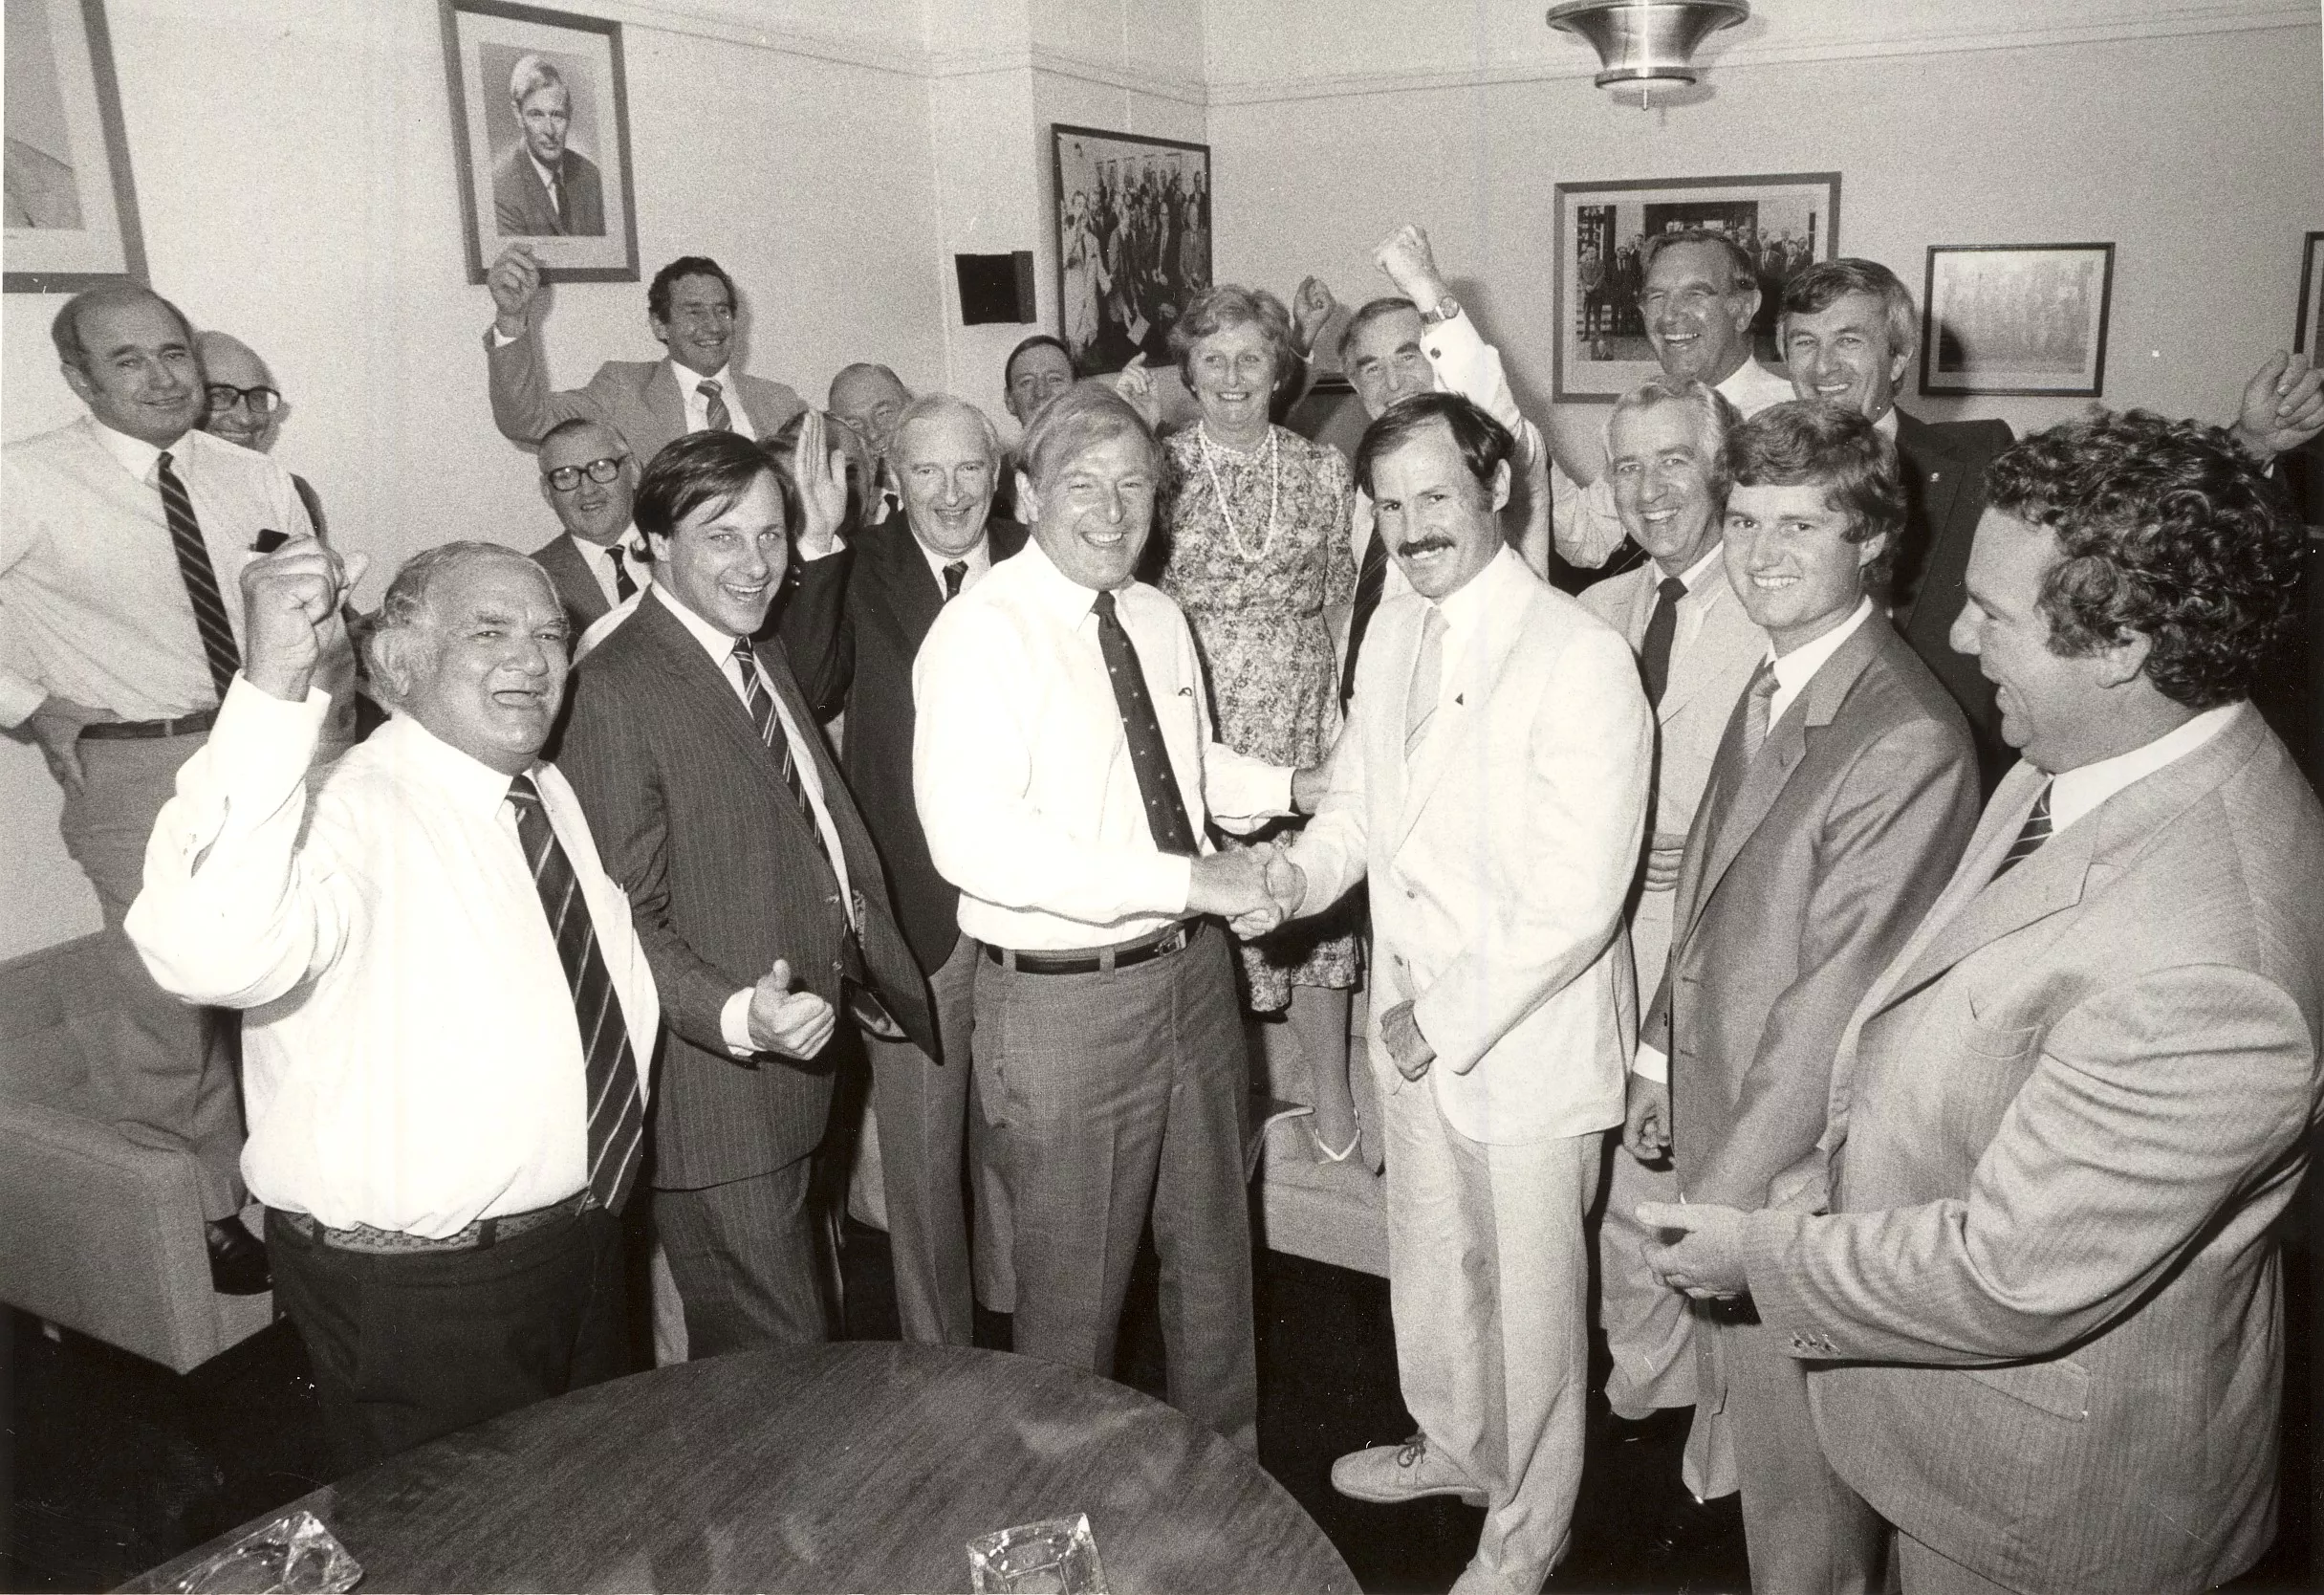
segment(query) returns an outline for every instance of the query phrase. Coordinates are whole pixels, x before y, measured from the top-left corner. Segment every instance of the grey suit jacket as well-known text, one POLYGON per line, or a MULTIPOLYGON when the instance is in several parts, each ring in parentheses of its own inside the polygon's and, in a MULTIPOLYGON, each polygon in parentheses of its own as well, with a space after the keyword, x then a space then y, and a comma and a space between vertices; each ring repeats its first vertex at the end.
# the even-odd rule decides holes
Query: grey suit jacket
MULTIPOLYGON (((522 337, 501 346, 489 328, 485 336, 490 403, 496 426, 511 441, 530 447, 563 420, 584 417, 608 423, 622 436, 642 470, 659 450, 685 431, 684 403, 669 361, 605 362, 583 389, 554 392, 550 387, 536 324, 522 337)), ((732 373, 732 389, 728 396, 730 404, 738 398, 760 439, 770 438, 806 406, 786 383, 732 373)))
MULTIPOLYGON (((789 961, 795 985, 839 1004, 845 917, 831 864, 740 699, 702 646, 662 602, 650 597, 576 669, 557 763, 580 798, 608 870, 630 893, 640 938, 654 971, 668 1031, 654 1103, 657 1188, 692 1189, 763 1173, 807 1155, 823 1138, 831 1090, 830 1063, 734 1060, 724 1044, 721 1012, 733 994, 759 981, 778 957, 789 961)), ((935 1054, 925 985, 894 921, 878 856, 829 751, 811 728, 807 735, 853 884, 861 948, 872 986, 914 1040, 935 1054)), ((758 645, 762 672, 800 728, 814 726, 778 644, 758 645)))
POLYGON ((1824 1129, 1833 1059, 1857 1003, 1944 887, 1977 821, 1978 785, 1972 748, 1959 710, 1877 611, 1825 662, 1776 723, 1748 772, 1742 764, 1744 704, 1736 704, 1688 841, 1677 891, 1677 919, 1670 963, 1641 1033, 1670 1057, 1674 1161, 1685 1198, 1753 1210, 1766 1204, 1769 1180, 1813 1150, 1824 1129))
POLYGON ((2247 703, 2209 743, 2117 794, 2003 877, 1991 880, 2046 778, 2022 763, 2002 784, 1948 890, 1858 1009, 1835 1076, 1836 1202, 1830 1217, 1770 1211, 1746 1220, 1748 1277, 1761 1317, 1811 1363, 1819 1431, 1835 1468, 1887 1519, 1988 1579, 2027 1590, 2196 1590, 2249 1565, 2273 1537, 2282 1349, 2281 1262, 2270 1230, 2296 1191, 2323 1088, 2318 1044, 2324 999, 2324 810, 2260 715, 2247 703))
POLYGON ((520 138, 496 156, 491 170, 497 233, 501 236, 603 236, 605 229, 601 176, 594 163, 569 147, 561 157, 559 176, 564 192, 563 214, 554 203, 520 138))
POLYGON ((561 533, 550 542, 532 551, 530 557, 545 570, 567 614, 575 637, 611 608, 603 590, 568 534, 561 533))

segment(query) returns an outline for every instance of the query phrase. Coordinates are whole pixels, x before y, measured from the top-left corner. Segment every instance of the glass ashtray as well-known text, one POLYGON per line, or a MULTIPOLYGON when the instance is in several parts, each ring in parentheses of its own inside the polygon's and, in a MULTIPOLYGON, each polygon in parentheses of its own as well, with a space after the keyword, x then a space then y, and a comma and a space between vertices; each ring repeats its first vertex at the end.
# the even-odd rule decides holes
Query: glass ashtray
POLYGON ((364 1575, 360 1565, 312 1511, 301 1510, 270 1522, 197 1564, 166 1587, 180 1595, 340 1595, 356 1586, 364 1575))
POLYGON ((1083 1514, 1002 1529, 967 1541, 972 1589, 978 1595, 1106 1595, 1104 1578, 1088 1518, 1083 1514))

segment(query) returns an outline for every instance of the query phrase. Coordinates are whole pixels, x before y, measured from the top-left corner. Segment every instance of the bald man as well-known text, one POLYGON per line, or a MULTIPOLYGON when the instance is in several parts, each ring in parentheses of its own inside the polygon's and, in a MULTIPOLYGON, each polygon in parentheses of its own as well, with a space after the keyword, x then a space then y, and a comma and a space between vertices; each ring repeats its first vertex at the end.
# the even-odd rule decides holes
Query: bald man
POLYGON ((890 367, 881 364, 859 362, 843 367, 831 383, 827 406, 829 412, 861 442, 875 463, 876 496, 867 495, 864 519, 867 524, 881 524, 900 511, 903 500, 889 455, 900 417, 914 397, 890 367))
MULTIPOLYGON (((266 361, 250 346, 230 335, 213 330, 197 334, 196 344, 206 385, 206 402, 200 428, 213 436, 263 454, 272 450, 291 409, 266 361)), ((293 473, 290 478, 318 536, 324 534, 325 520, 316 492, 304 478, 293 473)))

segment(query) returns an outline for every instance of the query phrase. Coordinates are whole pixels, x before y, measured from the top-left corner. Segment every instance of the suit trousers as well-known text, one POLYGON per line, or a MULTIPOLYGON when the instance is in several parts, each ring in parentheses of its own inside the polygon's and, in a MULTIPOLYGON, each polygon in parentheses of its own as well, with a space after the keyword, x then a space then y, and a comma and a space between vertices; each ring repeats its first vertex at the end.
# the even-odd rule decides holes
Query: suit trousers
POLYGON ((270 1210, 266 1229, 276 1300, 294 1322, 308 1352, 337 1471, 343 1474, 502 1413, 629 1372, 619 1221, 598 1208, 487 1247, 459 1251, 362 1254, 333 1249, 293 1228, 270 1210))
POLYGON ((1426 1076, 1392 1089, 1393 1065, 1379 1059, 1385 1139, 1390 1294, 1401 1394, 1423 1433, 1487 1491, 1487 1517, 1475 1559, 1499 1588, 1534 1591, 1566 1552, 1582 1465, 1586 1428, 1589 1253, 1583 1214, 1596 1191, 1600 1133, 1509 1146, 1471 1141, 1445 1122, 1426 1076))
POLYGON ((1202 921, 1186 949, 1122 970, 1075 974, 1032 973, 988 963, 977 978, 975 1070, 997 1170, 1011 1208, 1015 1278, 1014 1349, 1110 1378, 1128 1279, 1150 1214, 1160 1263, 1160 1297, 1170 1404, 1248 1450, 1255 1450, 1256 1385, 1249 1206, 1240 1148, 1248 1060, 1225 932, 1202 921))
POLYGON ((146 847, 159 811, 174 793, 177 771, 203 746, 204 737, 191 735, 166 738, 81 740, 76 747, 85 776, 81 792, 66 796, 58 826, 66 847, 97 891, 119 999, 108 1045, 92 1050, 94 1085, 114 1119, 135 1142, 189 1151, 197 1167, 205 1220, 234 1215, 246 1198, 238 1163, 245 1135, 230 1040, 234 1016, 184 1003, 156 985, 121 929, 141 885, 146 847))
POLYGON ((1809 1404, 1807 1366, 1785 1352, 1780 1334, 1755 1322, 1739 1322, 1722 1306, 1703 1316, 1699 1343, 1708 1363, 1701 1378, 1705 1389, 1721 1390, 1733 1444, 1753 1587, 1815 1595, 1869 1595, 1879 1588, 1883 1526, 1877 1515, 1833 1470, 1825 1456, 1809 1404))
POLYGON ((1895 1534, 1891 1554, 1896 1567, 1887 1587, 1903 1595, 2018 1595, 2014 1588, 1990 1580, 1899 1529, 1895 1534))
POLYGON ((970 1091, 975 981, 983 956, 981 944, 965 933, 928 981, 943 1060, 932 1060, 911 1041, 866 1037, 900 1322, 906 1342, 967 1345, 972 1332, 969 1234, 963 1195, 963 1166, 970 1091))
POLYGON ((819 1256, 818 1227, 813 1219, 810 1201, 812 1155, 759 1175, 691 1190, 656 1189, 653 1197, 656 1230, 683 1307, 689 1361, 771 1345, 822 1343, 832 1336, 819 1256))

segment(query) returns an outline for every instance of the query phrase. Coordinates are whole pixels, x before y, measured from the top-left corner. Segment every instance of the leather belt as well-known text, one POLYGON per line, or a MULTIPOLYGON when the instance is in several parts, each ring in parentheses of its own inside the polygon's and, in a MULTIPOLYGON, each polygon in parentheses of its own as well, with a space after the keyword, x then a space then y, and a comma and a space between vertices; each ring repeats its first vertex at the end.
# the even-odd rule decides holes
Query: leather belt
POLYGON ((139 721, 92 721, 83 725, 77 733, 79 738, 99 740, 165 738, 207 732, 217 720, 218 710, 213 708, 172 719, 139 721))
POLYGON ((1024 973, 1040 974, 1079 974, 1129 968, 1185 949, 1192 937, 1191 924, 1184 921, 1121 946, 1074 953, 1019 951, 987 945, 984 952, 992 962, 1024 973))
POLYGON ((331 1249, 368 1254, 461 1251, 486 1248, 560 1220, 576 1217, 597 1204, 593 1193, 585 1190, 558 1203, 511 1214, 494 1215, 473 1221, 449 1236, 430 1237, 364 1226, 339 1230, 320 1224, 312 1214, 290 1210, 271 1209, 271 1215, 296 1233, 331 1249))

